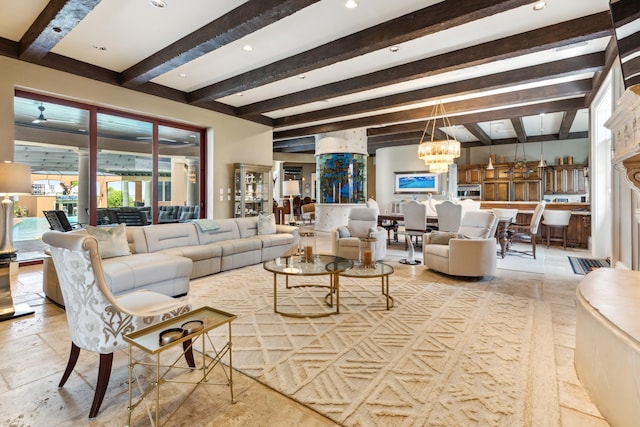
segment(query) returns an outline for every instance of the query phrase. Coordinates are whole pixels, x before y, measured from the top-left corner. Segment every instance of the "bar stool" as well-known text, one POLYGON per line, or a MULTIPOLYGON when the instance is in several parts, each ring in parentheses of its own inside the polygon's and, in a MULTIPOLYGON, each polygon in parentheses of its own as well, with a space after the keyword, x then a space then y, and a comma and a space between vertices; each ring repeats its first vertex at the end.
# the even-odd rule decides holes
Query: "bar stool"
POLYGON ((556 241, 562 241, 563 247, 566 251, 567 232, 569 223, 571 216, 571 211, 567 210, 544 210, 542 224, 545 225, 547 241, 546 245, 548 249, 551 240, 556 241), (562 229, 562 238, 551 238, 552 229, 562 229))

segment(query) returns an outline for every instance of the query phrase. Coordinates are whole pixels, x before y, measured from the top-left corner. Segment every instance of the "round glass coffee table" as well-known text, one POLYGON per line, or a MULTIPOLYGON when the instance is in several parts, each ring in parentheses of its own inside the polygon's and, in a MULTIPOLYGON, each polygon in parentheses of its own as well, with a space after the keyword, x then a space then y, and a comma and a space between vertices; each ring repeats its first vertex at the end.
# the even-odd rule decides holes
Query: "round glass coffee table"
MULTIPOLYGON (((394 271, 393 267, 384 263, 378 262, 373 266, 367 267, 363 266, 356 262, 351 268, 338 272, 339 276, 358 278, 372 278, 381 277, 381 287, 382 295, 386 296, 386 309, 388 310, 394 306, 394 300, 392 296, 390 296, 389 289, 389 277, 394 271)), ((336 270, 340 267, 331 263, 327 265, 327 270, 336 270)))
POLYGON ((273 273, 274 297, 274 312, 285 316, 301 318, 304 317, 323 317, 335 314, 339 314, 339 274, 353 266, 353 261, 348 259, 330 255, 317 255, 313 257, 313 262, 304 262, 300 255, 295 256, 276 258, 263 263, 264 269, 273 273), (333 311, 325 311, 318 313, 301 313, 283 312, 278 310, 278 300, 277 296, 278 288, 278 275, 284 275, 286 289, 300 288, 305 287, 318 287, 327 288, 329 291, 325 299, 326 303, 329 307, 336 309, 333 311), (322 276, 324 275, 329 276, 329 285, 309 284, 303 284, 289 285, 289 277, 295 277, 322 276), (331 271, 326 267, 332 265, 331 271), (333 301, 335 294, 335 306, 333 301))

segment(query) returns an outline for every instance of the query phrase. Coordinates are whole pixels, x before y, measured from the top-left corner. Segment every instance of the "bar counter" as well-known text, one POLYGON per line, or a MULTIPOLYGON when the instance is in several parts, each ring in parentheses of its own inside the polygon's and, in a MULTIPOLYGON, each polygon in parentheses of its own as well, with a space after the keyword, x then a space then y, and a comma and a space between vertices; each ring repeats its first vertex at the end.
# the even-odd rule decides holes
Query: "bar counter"
MULTIPOLYGON (((589 246, 589 242, 591 227, 591 219, 590 204, 583 202, 547 202, 545 206, 545 210, 570 210, 572 214, 567 233, 568 246, 587 249, 589 246)), ((481 209, 505 208, 518 209, 517 223, 522 224, 528 224, 531 220, 531 216, 538 202, 508 202, 504 201, 496 202, 489 202, 481 201, 481 209)), ((541 244, 546 241, 546 227, 541 223, 537 235, 537 241, 541 244)), ((552 230, 552 238, 560 237, 560 229, 552 230)))

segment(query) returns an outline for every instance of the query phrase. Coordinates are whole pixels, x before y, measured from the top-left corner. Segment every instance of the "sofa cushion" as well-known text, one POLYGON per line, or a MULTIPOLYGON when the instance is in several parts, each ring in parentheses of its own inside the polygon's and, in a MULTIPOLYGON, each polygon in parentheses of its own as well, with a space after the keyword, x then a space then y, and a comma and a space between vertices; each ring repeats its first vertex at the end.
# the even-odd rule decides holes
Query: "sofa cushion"
POLYGON ((233 219, 219 219, 215 221, 219 226, 218 230, 208 231, 205 232, 196 227, 199 241, 200 244, 206 244, 236 239, 240 238, 238 227, 236 221, 233 219))
POLYGON ((290 234, 282 233, 278 234, 260 235, 253 238, 258 239, 262 242, 262 248, 286 245, 292 246, 294 241, 294 236, 290 234))
POLYGON ((125 224, 121 224, 111 227, 100 227, 86 226, 85 228, 88 234, 96 238, 100 255, 104 259, 115 257, 130 255, 131 253, 127 239, 126 226, 125 224))
POLYGON ((265 215, 261 213, 258 216, 257 227, 258 235, 267 235, 276 233, 276 229, 275 214, 269 214, 265 215))
POLYGON ((358 237, 368 237, 371 225, 371 221, 365 221, 350 219, 347 227, 349 231, 351 236, 358 237))
MULTIPOLYGON (((450 246, 442 244, 435 244, 431 245, 425 245, 423 251, 428 254, 446 258, 449 258, 450 246)), ((464 260, 459 261, 464 263, 464 260)))
POLYGON ((168 224, 157 225, 150 227, 144 227, 144 231, 149 252, 155 252, 171 248, 198 245, 199 243, 195 225, 191 223, 172 223, 168 224))
POLYGON ((176 278, 189 278, 192 270, 192 262, 190 258, 157 252, 156 253, 134 254, 124 257, 116 257, 104 260, 103 266, 107 283, 111 291, 115 294, 126 292, 147 287, 151 287, 157 283, 176 278))

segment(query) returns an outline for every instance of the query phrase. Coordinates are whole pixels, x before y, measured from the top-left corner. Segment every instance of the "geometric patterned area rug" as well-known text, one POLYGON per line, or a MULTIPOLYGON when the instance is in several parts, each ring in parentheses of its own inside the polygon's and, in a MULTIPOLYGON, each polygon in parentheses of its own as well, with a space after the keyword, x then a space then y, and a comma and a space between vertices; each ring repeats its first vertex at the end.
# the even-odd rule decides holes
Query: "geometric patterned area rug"
MULTIPOLYGON (((387 312, 378 279, 340 278, 340 314, 322 318, 290 318, 273 313, 273 276, 260 265, 231 271, 192 281, 190 301, 194 306, 208 305, 239 315, 233 324, 233 367, 343 425, 352 426, 391 426, 396 425, 461 426, 473 425, 492 426, 558 425, 559 414, 554 360, 550 310, 547 303, 489 291, 487 286, 477 282, 458 286, 391 277, 391 292, 396 305, 387 312)), ((281 275, 278 291, 280 311, 311 310, 322 307, 326 289, 308 287, 285 291, 281 275)), ((326 284, 328 276, 300 280, 305 283, 326 284)))

